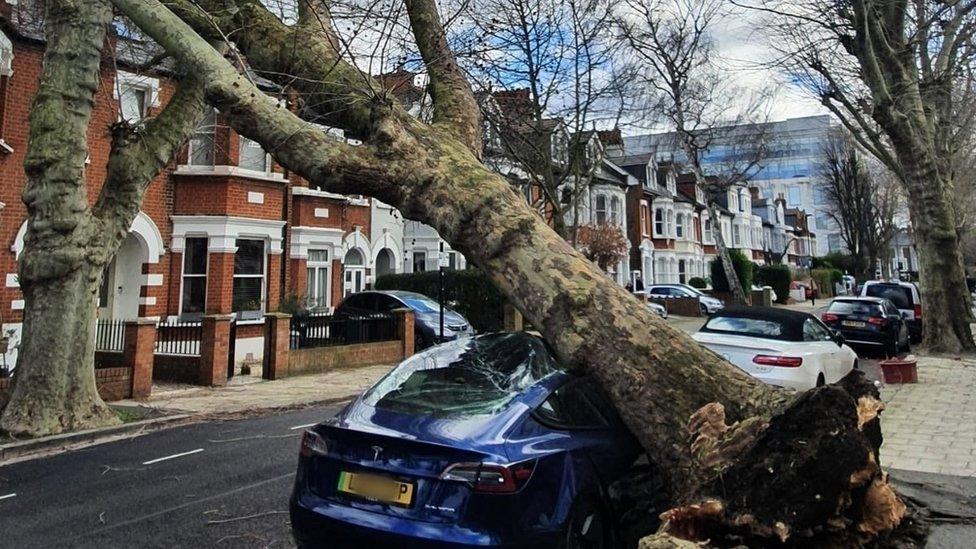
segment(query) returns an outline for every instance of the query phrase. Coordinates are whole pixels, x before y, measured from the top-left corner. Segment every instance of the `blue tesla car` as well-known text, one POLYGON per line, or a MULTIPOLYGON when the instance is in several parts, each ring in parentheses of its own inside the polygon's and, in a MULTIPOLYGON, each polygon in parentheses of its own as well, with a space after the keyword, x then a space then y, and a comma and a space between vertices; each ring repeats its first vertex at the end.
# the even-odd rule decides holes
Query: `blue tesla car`
POLYGON ((293 533, 299 547, 415 548, 507 547, 600 548, 613 546, 615 508, 608 487, 631 468, 641 449, 598 387, 587 378, 573 375, 561 368, 542 339, 523 332, 484 335, 443 344, 407 359, 336 416, 304 433, 290 510, 293 533))

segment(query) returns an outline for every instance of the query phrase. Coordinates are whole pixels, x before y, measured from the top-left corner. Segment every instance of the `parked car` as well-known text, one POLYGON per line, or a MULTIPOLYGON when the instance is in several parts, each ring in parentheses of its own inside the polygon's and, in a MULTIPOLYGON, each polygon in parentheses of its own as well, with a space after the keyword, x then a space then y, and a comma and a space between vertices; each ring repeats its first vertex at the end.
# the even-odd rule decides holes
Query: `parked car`
POLYGON ((898 308, 906 322, 912 343, 919 343, 922 338, 922 307, 919 289, 914 283, 894 281, 889 282, 883 281, 865 281, 861 288, 860 296, 867 297, 876 297, 888 299, 898 308))
POLYGON ((713 315, 692 338, 749 374, 769 384, 802 390, 838 381, 857 366, 857 354, 844 343, 843 336, 832 331, 817 318, 807 313, 779 308, 731 306, 713 315))
POLYGON ((646 292, 651 297, 667 298, 672 297, 697 298, 702 314, 711 314, 723 308, 724 304, 722 301, 699 290, 690 286, 682 284, 656 284, 647 286, 646 292))
POLYGON ((896 356, 899 352, 910 350, 910 340, 907 325, 898 309, 890 300, 882 298, 866 297, 860 298, 835 298, 821 316, 821 320, 829 327, 840 332, 845 337, 847 344, 857 347, 882 351, 888 357, 896 356))
POLYGON ((668 314, 667 309, 663 306, 657 303, 649 301, 645 302, 649 309, 660 317, 664 319, 668 319, 668 314))
POLYGON ((461 314, 447 308, 444 309, 444 330, 442 338, 440 331, 440 307, 437 302, 422 294, 405 291, 393 290, 395 291, 363 291, 346 297, 335 310, 335 316, 339 318, 358 316, 373 313, 389 312, 399 308, 409 308, 415 313, 415 347, 419 350, 440 343, 475 334, 470 324, 461 314))
POLYGON ((775 291, 772 287, 768 285, 762 286, 756 285, 752 285, 751 290, 755 292, 758 291, 762 291, 769 288, 770 294, 770 298, 773 302, 777 301, 778 297, 777 293, 775 291))
POLYGON ((614 547, 613 503, 608 496, 610 483, 628 472, 641 450, 595 382, 562 369, 542 339, 524 332, 483 335, 443 344, 405 360, 335 417, 304 432, 290 509, 292 531, 299 547, 440 547, 614 547))

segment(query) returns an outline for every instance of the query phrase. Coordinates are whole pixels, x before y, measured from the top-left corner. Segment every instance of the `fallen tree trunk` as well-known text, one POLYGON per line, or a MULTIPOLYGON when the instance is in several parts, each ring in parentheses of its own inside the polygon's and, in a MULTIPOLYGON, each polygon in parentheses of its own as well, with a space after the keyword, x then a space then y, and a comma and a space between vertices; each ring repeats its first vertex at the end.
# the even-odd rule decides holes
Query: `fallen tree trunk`
MULTIPOLYGON (((867 465, 878 460, 856 420, 860 398, 872 401, 862 390, 823 389, 795 400, 792 394, 757 382, 659 319, 556 234, 501 178, 480 163, 480 134, 471 125, 477 116, 465 112, 471 92, 456 70, 431 0, 409 0, 406 7, 432 79, 437 80, 433 125, 417 122, 381 93, 370 96, 349 84, 349 69, 323 36, 300 26, 286 27, 257 2, 242 0, 235 11, 217 10, 199 25, 226 24, 244 53, 264 70, 287 74, 302 92, 346 97, 345 105, 369 105, 368 117, 355 108, 329 113, 330 120, 360 133, 366 144, 355 147, 335 140, 269 100, 186 24, 156 0, 113 0, 118 8, 190 71, 209 75, 205 95, 236 131, 263 144, 281 164, 308 179, 312 184, 332 192, 366 194, 398 207, 405 217, 429 223, 458 250, 487 273, 502 292, 539 328, 564 363, 593 375, 606 390, 664 478, 671 501, 685 506, 715 496, 721 503, 721 515, 705 530, 681 528, 682 506, 668 522, 672 530, 692 538, 715 531, 737 534, 729 525, 737 524, 757 538, 776 540, 814 530, 814 524, 863 508, 868 492, 858 493, 849 476, 856 471, 869 486, 882 479, 880 471, 867 465), (816 506, 798 518, 773 513, 762 491, 750 487, 760 463, 777 471, 788 471, 796 445, 808 445, 804 460, 812 466, 819 461, 823 502, 808 501, 806 484, 774 483, 779 494, 795 502, 794 509, 816 506), (699 421, 710 414, 739 423, 730 429, 720 428, 720 421, 699 421), (738 492, 717 494, 724 478, 735 480, 738 492), (711 444, 722 451, 701 453, 711 444), (697 435, 694 454, 690 443, 692 434, 697 435), (829 466, 845 455, 843 466, 829 466)), ((857 532, 865 520, 852 518, 844 531, 857 532)))

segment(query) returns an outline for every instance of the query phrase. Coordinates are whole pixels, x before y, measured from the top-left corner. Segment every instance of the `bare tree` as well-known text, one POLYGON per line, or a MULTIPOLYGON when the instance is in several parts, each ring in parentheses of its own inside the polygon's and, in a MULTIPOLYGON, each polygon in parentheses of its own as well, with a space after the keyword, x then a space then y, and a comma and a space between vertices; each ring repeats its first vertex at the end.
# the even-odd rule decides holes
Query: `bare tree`
POLYGON ((113 12, 109 0, 82 3, 65 0, 51 0, 46 3, 45 22, 46 47, 39 89, 31 106, 28 149, 24 167, 29 179, 22 195, 28 214, 24 249, 18 261, 19 281, 25 300, 23 332, 11 394, 0 416, 0 430, 13 434, 36 436, 86 428, 119 421, 97 394, 94 371, 94 335, 95 299, 104 269, 120 247, 139 208, 148 184, 192 134, 205 109, 201 87, 187 77, 162 113, 142 125, 131 126, 123 122, 113 127, 113 144, 102 189, 94 206, 89 206, 86 181, 87 138, 94 97, 98 89, 106 30, 113 12))
POLYGON ((902 204, 899 191, 892 183, 888 170, 880 165, 870 163, 864 159, 860 150, 845 132, 837 132, 828 140, 822 151, 822 159, 818 168, 823 192, 828 206, 826 213, 840 228, 840 235, 853 259, 855 279, 864 281, 872 278, 876 265, 887 257, 887 250, 896 231, 896 217, 902 204))
POLYGON ((492 128, 502 155, 513 162, 525 176, 525 184, 539 190, 536 206, 546 212, 557 232, 574 243, 580 214, 580 202, 603 160, 602 148, 591 146, 592 128, 618 122, 628 96, 628 75, 619 59, 620 44, 612 35, 612 14, 616 0, 487 0, 470 4, 467 11, 471 24, 466 33, 460 61, 476 84, 479 94, 485 96, 483 115, 492 128))
POLYGON ((770 14, 771 45, 780 53, 776 62, 794 82, 800 82, 838 118, 860 145, 896 174, 905 186, 919 254, 922 300, 934 314, 924 316, 924 342, 931 350, 951 352, 976 349, 971 333, 970 295, 966 288, 953 202, 956 174, 954 164, 958 152, 969 143, 976 111, 972 84, 976 2, 923 0, 914 2, 882 0, 853 0, 837 2, 814 0, 784 2, 769 0, 754 6, 770 14))
POLYGON ((721 216, 714 198, 744 184, 758 169, 766 153, 765 94, 755 94, 746 102, 740 100, 749 95, 729 84, 728 74, 724 73, 714 59, 714 47, 711 37, 711 29, 723 16, 721 0, 625 0, 617 21, 640 67, 639 71, 649 99, 649 111, 673 126, 675 143, 684 153, 687 164, 704 190, 718 255, 735 303, 745 303, 745 292, 737 278, 719 222, 721 216), (724 160, 706 168, 703 163, 704 155, 721 147, 725 149, 724 160))
MULTIPOLYGON (((405 3, 411 29, 431 79, 432 118, 428 124, 413 117, 395 101, 363 93, 368 76, 343 60, 328 32, 328 19, 317 29, 285 22, 257 0, 238 0, 229 10, 227 0, 167 1, 176 13, 156 0, 113 0, 113 4, 157 42, 189 73, 207 75, 203 95, 238 133, 261 143, 281 164, 308 179, 312 185, 337 193, 365 193, 398 207, 406 217, 428 223, 487 273, 495 285, 539 328, 565 366, 592 375, 604 388, 661 473, 666 492, 677 507, 666 513, 662 531, 651 544, 679 543, 672 537, 764 546, 795 538, 809 544, 841 544, 867 539, 898 524, 906 511, 879 468, 878 390, 856 375, 835 386, 819 388, 798 397, 750 378, 654 316, 555 233, 500 177, 480 162, 482 141, 477 102, 450 51, 434 0, 410 0, 405 3), (335 140, 263 93, 189 25, 210 39, 232 36, 239 53, 254 69, 290 85, 294 95, 313 94, 312 112, 361 137, 361 146, 335 140)), ((90 21, 93 2, 74 2, 68 12, 77 30, 79 21, 90 21)), ((51 189, 66 189, 66 181, 52 181, 51 189)), ((42 125, 34 131, 65 135, 42 125)))

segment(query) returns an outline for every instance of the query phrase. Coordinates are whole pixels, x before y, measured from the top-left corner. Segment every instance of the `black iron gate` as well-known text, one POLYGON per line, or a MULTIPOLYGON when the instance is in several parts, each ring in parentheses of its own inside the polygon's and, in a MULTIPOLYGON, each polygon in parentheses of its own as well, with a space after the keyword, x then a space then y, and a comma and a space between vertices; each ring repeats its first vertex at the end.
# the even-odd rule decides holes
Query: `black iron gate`
POLYGON ((236 319, 232 319, 229 324, 228 349, 227 378, 229 379, 234 376, 235 370, 236 331, 237 328, 236 323, 236 319))

